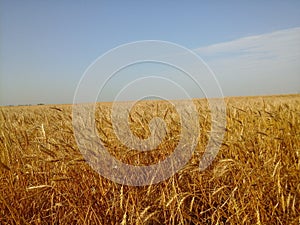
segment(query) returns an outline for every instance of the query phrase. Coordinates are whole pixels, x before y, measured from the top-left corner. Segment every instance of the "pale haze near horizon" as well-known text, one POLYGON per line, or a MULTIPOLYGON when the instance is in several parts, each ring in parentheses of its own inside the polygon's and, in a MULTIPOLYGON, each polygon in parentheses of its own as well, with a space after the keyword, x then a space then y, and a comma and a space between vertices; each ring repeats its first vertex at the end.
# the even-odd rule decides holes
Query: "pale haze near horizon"
MULTIPOLYGON (((72 103, 75 91, 79 81, 85 71, 93 61, 111 49, 126 43, 143 40, 161 40, 173 42, 191 49, 201 57, 214 73, 220 85, 225 96, 262 95, 300 93, 300 3, 296 1, 274 1, 269 3, 256 1, 241 3, 231 1, 224 3, 204 3, 192 1, 187 4, 180 3, 140 2, 121 3, 113 2, 96 2, 92 1, 86 4, 80 1, 72 3, 68 1, 54 2, 27 1, 0 1, 0 105, 36 104, 40 103, 49 104, 72 103)), ((101 101, 112 101, 120 90, 130 79, 137 78, 138 74, 132 75, 128 74, 109 83, 101 101)), ((187 81, 185 88, 191 92, 192 97, 203 97, 203 93, 187 81)), ((172 94, 173 89, 166 90, 172 94)), ((172 77, 170 73, 166 76, 172 77)))

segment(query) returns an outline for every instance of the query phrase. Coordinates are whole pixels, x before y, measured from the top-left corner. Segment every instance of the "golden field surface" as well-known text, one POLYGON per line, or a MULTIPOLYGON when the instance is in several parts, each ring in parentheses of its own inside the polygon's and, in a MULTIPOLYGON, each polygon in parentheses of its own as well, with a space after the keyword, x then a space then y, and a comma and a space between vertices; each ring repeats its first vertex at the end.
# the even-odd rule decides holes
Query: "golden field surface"
MULTIPOLYGON (((129 186, 118 184, 100 175, 91 168, 82 155, 76 143, 72 121, 72 105, 55 105, 0 107, 0 224, 168 224, 300 224, 300 95, 284 95, 286 96, 244 97, 226 98, 226 129, 219 152, 211 165, 205 171, 199 171, 199 162, 208 142, 212 123, 209 108, 206 100, 194 100, 199 116, 200 136, 193 155, 187 164, 173 176, 156 184, 144 186, 129 186)), ((115 135, 110 117, 111 103, 99 103, 96 108, 96 125, 99 136, 110 154, 122 162, 137 166, 153 164, 165 159, 174 150, 180 138, 180 118, 171 104, 160 101, 145 101, 136 105, 130 112, 129 124, 133 134, 141 138, 146 138, 151 134, 148 125, 151 118, 158 116, 165 120, 168 129, 165 137, 155 150, 145 152, 129 149, 115 135)))

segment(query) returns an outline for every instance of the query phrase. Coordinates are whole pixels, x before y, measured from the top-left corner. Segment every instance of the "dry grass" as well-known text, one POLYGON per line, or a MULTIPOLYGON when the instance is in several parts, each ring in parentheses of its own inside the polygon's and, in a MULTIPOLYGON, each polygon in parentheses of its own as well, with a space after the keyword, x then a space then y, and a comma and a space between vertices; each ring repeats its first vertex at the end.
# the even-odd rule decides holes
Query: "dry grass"
MULTIPOLYGON (((300 224, 300 95, 238 98, 227 98, 227 127, 222 146, 213 164, 205 171, 199 172, 198 163, 207 143, 211 123, 208 106, 204 100, 195 100, 200 113, 199 120, 202 131, 195 153, 189 163, 174 176, 160 183, 142 187, 136 187, 120 185, 98 175, 84 160, 78 149, 73 135, 71 106, 61 106, 0 107, 0 224, 153 224, 300 224)), ((109 116, 111 104, 102 104, 98 105, 97 124, 99 135, 109 149, 110 153, 120 160, 135 165, 147 165, 163 159, 172 152, 177 143, 180 130, 178 125, 179 117, 168 104, 148 101, 134 108, 131 115, 131 128, 136 135, 145 138, 150 133, 146 123, 154 116, 160 116, 166 120, 169 131, 162 144, 154 151, 143 153, 128 149, 120 143, 112 132, 112 126, 109 116)))

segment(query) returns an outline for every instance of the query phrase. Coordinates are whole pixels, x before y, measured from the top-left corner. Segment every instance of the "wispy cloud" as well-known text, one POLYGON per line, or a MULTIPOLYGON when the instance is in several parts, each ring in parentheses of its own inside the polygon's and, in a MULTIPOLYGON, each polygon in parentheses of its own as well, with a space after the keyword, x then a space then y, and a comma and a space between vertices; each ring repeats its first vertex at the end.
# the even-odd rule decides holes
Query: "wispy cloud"
POLYGON ((228 42, 220 43, 196 49, 195 51, 204 59, 216 74, 224 90, 225 94, 229 95, 250 94, 267 94, 292 93, 300 91, 300 27, 254 36, 250 36, 228 42))

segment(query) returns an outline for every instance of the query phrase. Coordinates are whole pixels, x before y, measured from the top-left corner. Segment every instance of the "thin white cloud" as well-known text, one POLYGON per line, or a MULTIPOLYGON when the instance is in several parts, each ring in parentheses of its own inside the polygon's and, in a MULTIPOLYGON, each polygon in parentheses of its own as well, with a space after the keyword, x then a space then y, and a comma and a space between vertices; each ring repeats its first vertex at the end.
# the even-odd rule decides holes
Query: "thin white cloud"
POLYGON ((290 29, 282 30, 266 34, 246 37, 228 42, 215 44, 194 50, 205 60, 215 73, 220 82, 225 94, 230 95, 274 94, 287 93, 294 93, 300 91, 300 27, 290 29))
POLYGON ((293 56, 299 56, 300 44, 300 27, 290 29, 277 31, 272 33, 246 37, 228 42, 220 43, 197 49, 196 50, 198 53, 209 56, 212 56, 216 54, 234 54, 231 56, 239 55, 266 56, 264 55, 271 56, 281 57, 286 55, 293 56))

